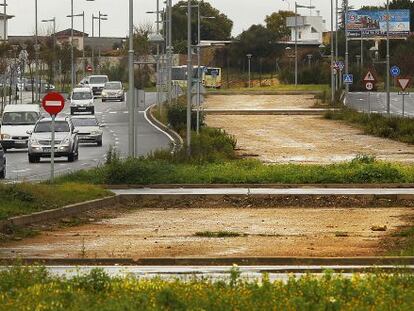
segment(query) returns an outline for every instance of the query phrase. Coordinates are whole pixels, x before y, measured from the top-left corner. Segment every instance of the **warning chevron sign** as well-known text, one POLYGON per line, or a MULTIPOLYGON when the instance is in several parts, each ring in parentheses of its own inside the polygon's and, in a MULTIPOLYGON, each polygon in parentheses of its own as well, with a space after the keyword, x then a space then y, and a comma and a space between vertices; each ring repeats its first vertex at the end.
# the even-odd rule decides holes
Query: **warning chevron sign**
POLYGON ((365 81, 363 82, 376 82, 376 80, 374 76, 371 71, 368 71, 368 72, 363 80, 365 81))
POLYGON ((398 78, 397 80, 403 92, 407 89, 411 81, 411 79, 409 78, 398 78))

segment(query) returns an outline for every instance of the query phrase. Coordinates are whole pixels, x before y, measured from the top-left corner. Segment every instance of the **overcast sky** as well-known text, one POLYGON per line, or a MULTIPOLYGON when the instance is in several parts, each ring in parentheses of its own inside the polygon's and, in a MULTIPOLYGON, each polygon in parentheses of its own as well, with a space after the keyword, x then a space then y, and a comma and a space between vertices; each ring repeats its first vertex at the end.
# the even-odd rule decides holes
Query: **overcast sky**
MULTIPOLYGON (((293 8, 295 0, 205 0, 205 2, 209 2, 234 21, 233 36, 238 34, 253 24, 263 23, 265 16, 275 11, 288 9, 289 5, 293 8)), ((75 14, 80 13, 84 10, 87 17, 86 24, 86 33, 91 34, 91 17, 93 13, 98 14, 99 11, 109 15, 110 20, 102 23, 102 36, 126 36, 128 27, 128 0, 95 0, 95 2, 88 2, 85 0, 74 0, 75 14)), ((9 27, 9 33, 12 35, 30 35, 34 33, 34 26, 35 22, 34 11, 34 6, 35 0, 7 0, 8 4, 8 14, 16 16, 11 21, 9 27)), ((70 0, 38 0, 39 6, 39 21, 42 19, 48 19, 56 16, 57 20, 57 28, 60 30, 70 27, 70 19, 64 16, 70 14, 70 0)), ((134 0, 135 9, 135 24, 139 24, 153 21, 154 17, 144 13, 147 11, 156 9, 156 0, 134 0)), ((321 14, 330 26, 330 0, 312 0, 312 4, 316 6, 314 13, 316 16, 316 10, 320 10, 321 14)), ((385 0, 364 0, 363 5, 381 5, 385 0)), ((82 31, 82 23, 81 18, 76 18, 74 28, 82 31)), ((350 0, 349 3, 357 8, 361 5, 361 0, 350 0)), ((39 23, 40 32, 46 32, 46 26, 39 23)), ((299 4, 309 4, 310 0, 299 0, 299 4)), ((302 15, 309 14, 309 10, 301 9, 302 15)), ((174 5, 179 0, 173 0, 174 5)), ((1 13, 4 8, 0 7, 1 13)), ((160 4, 165 1, 160 0, 160 4)))

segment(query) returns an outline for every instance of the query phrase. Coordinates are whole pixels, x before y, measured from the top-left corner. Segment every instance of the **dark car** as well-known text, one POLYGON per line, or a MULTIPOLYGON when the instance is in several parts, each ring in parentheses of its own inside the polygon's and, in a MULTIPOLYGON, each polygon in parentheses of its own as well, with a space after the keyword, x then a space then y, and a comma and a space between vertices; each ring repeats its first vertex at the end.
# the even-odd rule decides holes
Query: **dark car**
POLYGON ((6 176, 6 159, 4 151, 1 144, 0 145, 0 179, 4 179, 6 176))

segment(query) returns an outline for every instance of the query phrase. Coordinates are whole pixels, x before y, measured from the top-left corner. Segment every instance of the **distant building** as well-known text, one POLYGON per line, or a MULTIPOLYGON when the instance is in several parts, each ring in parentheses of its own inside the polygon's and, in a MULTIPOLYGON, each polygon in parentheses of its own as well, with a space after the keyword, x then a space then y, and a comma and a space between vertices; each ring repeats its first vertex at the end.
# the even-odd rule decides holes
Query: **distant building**
POLYGON ((327 31, 325 22, 321 16, 297 16, 297 18, 293 16, 294 17, 287 17, 286 23, 288 28, 291 30, 291 35, 290 42, 295 42, 296 33, 297 31, 297 41, 299 45, 319 45, 323 43, 323 34, 327 31), (297 23, 295 28, 296 19, 297 19, 297 23))
MULTIPOLYGON (((83 50, 83 49, 85 45, 85 41, 86 39, 89 35, 80 31, 73 29, 73 46, 79 50, 83 50)), ((71 42, 72 36, 71 32, 72 33, 71 29, 67 29, 60 31, 55 34, 58 44, 72 43, 71 42)))
POLYGON ((15 16, 9 15, 5 15, 1 13, 0 14, 0 37, 1 41, 6 40, 4 39, 8 40, 8 20, 14 17, 15 16), (6 34, 6 38, 4 38, 4 34, 6 34), (6 29, 3 28, 6 27, 6 29))

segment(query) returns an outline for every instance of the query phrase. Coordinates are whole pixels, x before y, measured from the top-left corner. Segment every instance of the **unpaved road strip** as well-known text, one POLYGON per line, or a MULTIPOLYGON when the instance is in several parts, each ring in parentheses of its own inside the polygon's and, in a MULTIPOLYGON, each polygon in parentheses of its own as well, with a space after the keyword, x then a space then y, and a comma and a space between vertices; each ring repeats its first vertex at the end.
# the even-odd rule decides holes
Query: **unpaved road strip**
POLYGON ((365 256, 380 255, 385 252, 381 248, 385 237, 401 226, 406 226, 408 221, 414 217, 414 208, 313 208, 222 208, 218 206, 209 208, 146 208, 125 212, 112 219, 105 219, 76 227, 60 229, 43 233, 33 238, 3 244, 0 249, 0 257, 61 258, 107 258, 176 257, 219 257, 264 256, 327 256, 331 257, 342 256, 365 256), (237 233, 242 236, 221 238, 203 237, 196 236, 196 232, 205 231, 216 232, 223 231, 237 233), (387 230, 383 232, 373 231, 372 226, 387 226, 387 230))

